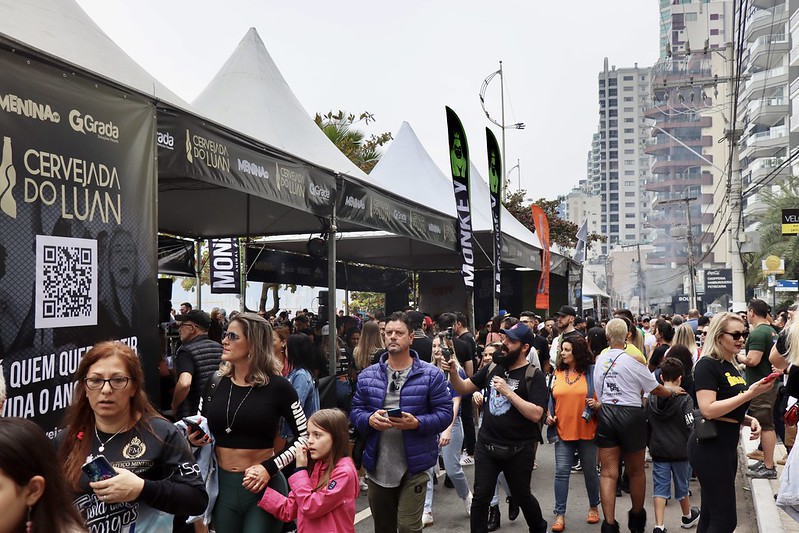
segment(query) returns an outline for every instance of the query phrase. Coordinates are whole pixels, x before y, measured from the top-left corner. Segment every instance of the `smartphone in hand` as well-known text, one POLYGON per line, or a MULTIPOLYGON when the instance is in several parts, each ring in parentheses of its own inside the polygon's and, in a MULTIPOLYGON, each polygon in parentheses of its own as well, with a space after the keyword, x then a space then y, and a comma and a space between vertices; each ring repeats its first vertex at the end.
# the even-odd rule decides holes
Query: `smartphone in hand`
POLYGON ((199 432, 199 436, 196 438, 200 439, 204 438, 206 435, 205 431, 202 428, 198 423, 194 421, 189 418, 183 418, 182 420, 186 425, 189 431, 189 435, 199 432))
POLYGON ((395 409, 390 409, 386 411, 386 416, 396 418, 402 418, 402 412, 400 408, 393 408, 395 409))
POLYGON ((98 455, 94 457, 89 456, 86 463, 82 465, 82 469, 86 474, 90 481, 95 482, 108 479, 117 475, 117 473, 107 459, 102 455, 98 455))
POLYGON ((773 372, 764 378, 765 383, 771 383, 783 375, 782 373, 778 372, 773 372))

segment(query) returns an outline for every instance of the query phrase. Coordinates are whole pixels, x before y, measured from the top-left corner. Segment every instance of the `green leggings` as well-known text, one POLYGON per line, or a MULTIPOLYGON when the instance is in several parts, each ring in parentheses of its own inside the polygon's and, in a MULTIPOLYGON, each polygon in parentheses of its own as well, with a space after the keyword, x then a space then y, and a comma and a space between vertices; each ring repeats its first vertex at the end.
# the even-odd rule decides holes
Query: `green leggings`
MULTIPOLYGON (((218 472, 219 492, 213 512, 216 533, 281 533, 283 523, 273 516, 257 506, 263 495, 263 491, 257 494, 252 493, 242 486, 244 473, 226 471, 220 468, 218 472)), ((283 473, 278 473, 269 481, 268 486, 284 495, 288 494, 288 485, 283 473)))

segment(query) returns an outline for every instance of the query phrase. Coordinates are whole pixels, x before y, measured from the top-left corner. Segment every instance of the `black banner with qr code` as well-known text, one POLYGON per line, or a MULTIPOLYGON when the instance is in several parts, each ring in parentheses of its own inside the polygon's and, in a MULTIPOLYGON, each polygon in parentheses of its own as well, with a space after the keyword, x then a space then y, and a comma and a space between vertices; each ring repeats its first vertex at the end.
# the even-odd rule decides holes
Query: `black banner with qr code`
POLYGON ((0 46, 0 223, 0 356, 8 392, 3 415, 32 418, 53 436, 74 393, 74 375, 83 356, 96 342, 114 339, 131 346, 140 356, 145 368, 145 388, 150 395, 158 393, 158 365, 160 358, 157 333, 158 311, 157 272, 155 106, 144 98, 123 92, 72 68, 62 69, 20 49, 13 50, 0 46))

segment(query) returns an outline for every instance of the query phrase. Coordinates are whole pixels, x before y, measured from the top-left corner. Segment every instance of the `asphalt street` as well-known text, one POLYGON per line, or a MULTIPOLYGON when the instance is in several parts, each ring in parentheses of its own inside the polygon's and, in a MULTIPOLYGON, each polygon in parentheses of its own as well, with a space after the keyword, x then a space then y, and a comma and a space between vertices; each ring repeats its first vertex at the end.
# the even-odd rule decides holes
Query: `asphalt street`
MULTIPOLYGON (((425 532, 440 532, 469 531, 469 522, 461 501, 454 490, 443 486, 443 472, 439 483, 435 488, 433 503, 434 524, 425 528, 425 532)), ((539 466, 534 472, 531 485, 533 493, 539 501, 545 518, 550 526, 554 520, 554 445, 545 445, 539 448, 537 462, 539 466)), ((590 525, 585 522, 588 504, 582 473, 571 473, 565 531, 599 533, 601 524, 590 525)), ((757 529, 751 495, 743 489, 746 484, 740 469, 736 482, 738 497, 738 533, 755 533, 757 529)), ((357 501, 356 532, 361 533, 375 532, 365 491, 357 501)), ((507 519, 507 505, 504 501, 504 492, 500 490, 500 507, 502 515, 500 532, 523 532, 528 530, 522 513, 513 523, 507 519)), ((666 528, 673 533, 680 531, 680 512, 678 502, 671 500, 666 507, 666 528)), ((646 507, 648 515, 647 531, 651 531, 654 526, 654 515, 652 500, 651 463, 647 469, 647 492, 646 507)), ((617 502, 617 518, 622 525, 621 531, 626 531, 626 514, 630 507, 629 495, 624 492, 617 502)), ((692 481, 690 485, 693 494, 691 504, 697 508, 700 504, 700 493, 698 481, 692 481)), ((464 471, 472 484, 474 466, 465 466, 464 471)))

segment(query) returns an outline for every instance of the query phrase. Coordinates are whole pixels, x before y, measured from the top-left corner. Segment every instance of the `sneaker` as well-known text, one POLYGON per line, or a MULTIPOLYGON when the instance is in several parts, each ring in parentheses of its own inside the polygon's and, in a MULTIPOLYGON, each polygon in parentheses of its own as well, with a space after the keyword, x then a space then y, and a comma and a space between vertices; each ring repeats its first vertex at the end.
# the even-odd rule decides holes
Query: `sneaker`
POLYGON ((755 471, 747 471, 746 475, 753 478, 758 479, 777 479, 778 475, 775 467, 767 468, 763 465, 755 471))
POLYGON ((659 527, 655 527, 653 530, 653 533, 667 533, 667 529, 665 527, 663 528, 659 527))
POLYGON ((581 463, 578 459, 578 462, 574 465, 571 468, 571 472, 574 473, 582 471, 582 468, 581 463))
POLYGON ((753 464, 748 466, 747 469, 751 471, 755 471, 762 467, 763 463, 763 461, 757 461, 753 464))
POLYGON ((461 466, 469 466, 474 464, 474 458, 468 454, 464 453, 461 458, 460 461, 461 466))
POLYGON ((751 452, 747 453, 747 457, 750 459, 758 461, 763 461, 764 459, 764 455, 762 450, 761 450, 756 449, 751 452))
POLYGON ((465 510, 467 515, 470 515, 473 497, 473 495, 471 491, 469 491, 466 498, 463 499, 464 505, 465 510))
POLYGON ((361 491, 365 491, 368 490, 368 484, 365 479, 366 478, 361 477, 359 480, 360 488, 361 491))
POLYGON ((422 517, 422 521, 423 527, 426 527, 433 524, 434 523, 434 519, 432 513, 433 512, 424 512, 422 517))
POLYGON ((696 507, 692 507, 690 511, 690 517, 684 517, 686 516, 681 517, 681 527, 684 529, 688 529, 693 527, 697 524, 700 517, 700 509, 696 507))

